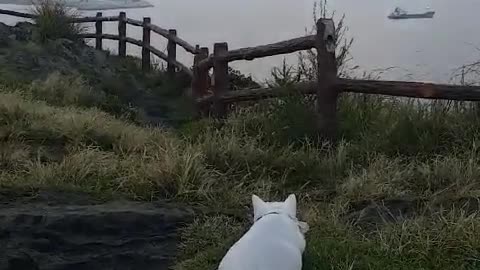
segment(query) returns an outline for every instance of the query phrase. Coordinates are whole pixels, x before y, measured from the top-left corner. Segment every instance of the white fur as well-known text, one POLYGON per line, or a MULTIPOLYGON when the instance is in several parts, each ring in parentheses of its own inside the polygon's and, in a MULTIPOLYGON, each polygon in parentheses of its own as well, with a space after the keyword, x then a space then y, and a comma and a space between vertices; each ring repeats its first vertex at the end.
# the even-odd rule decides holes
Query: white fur
POLYGON ((231 247, 220 263, 219 270, 301 270, 302 266, 302 254, 305 249, 305 244, 304 234, 308 229, 308 225, 303 222, 299 222, 296 217, 296 209, 297 204, 295 195, 291 194, 284 202, 265 202, 256 195, 252 195, 252 202, 254 210, 254 223, 247 233, 231 247))

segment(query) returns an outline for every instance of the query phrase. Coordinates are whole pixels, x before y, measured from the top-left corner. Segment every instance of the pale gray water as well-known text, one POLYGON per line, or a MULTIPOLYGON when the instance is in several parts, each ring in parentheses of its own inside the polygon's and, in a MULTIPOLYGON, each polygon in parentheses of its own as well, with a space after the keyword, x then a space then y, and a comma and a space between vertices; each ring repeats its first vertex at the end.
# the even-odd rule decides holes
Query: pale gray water
MULTIPOLYGON (((352 54, 356 63, 364 70, 370 70, 395 66, 385 77, 389 79, 417 80, 441 82, 448 82, 453 69, 480 58, 480 52, 475 47, 480 45, 480 34, 477 27, 480 23, 480 18, 475 15, 480 9, 480 0, 393 0, 330 0, 330 6, 339 14, 345 13, 350 35, 355 38, 352 54), (436 11, 434 19, 390 21, 385 17, 398 5, 410 11, 424 11, 428 5, 436 11)), ((314 0, 153 0, 149 1, 156 6, 152 8, 126 10, 128 17, 139 19, 145 16, 151 17, 153 22, 165 28, 177 28, 180 37, 193 44, 198 44, 212 48, 214 42, 227 41, 231 49, 260 45, 300 36, 305 33, 305 27, 312 26, 312 9, 314 0)), ((236 62, 231 65, 247 73, 252 73, 256 79, 263 80, 272 67, 279 64, 283 57, 273 57, 249 62, 236 62)), ((141 39, 141 29, 132 26, 127 29, 129 36, 141 39)), ((182 62, 191 66, 192 57, 181 50, 179 57, 182 62)), ((151 40, 158 47, 164 49, 166 44, 163 39, 154 35, 151 40)), ((116 33, 118 27, 114 22, 104 27, 105 32, 116 33)), ((9 8, 23 11, 26 8, 3 4, 0 8, 9 8)), ((13 23, 17 20, 3 15, 1 21, 13 23)), ((118 14, 119 10, 103 11, 107 15, 118 14)), ((129 48, 130 53, 140 53, 132 44, 129 48)), ((108 42, 109 46, 115 51, 116 43, 108 42)), ((84 12, 86 16, 96 12, 84 12)), ((294 54, 288 60, 295 61, 294 54)))

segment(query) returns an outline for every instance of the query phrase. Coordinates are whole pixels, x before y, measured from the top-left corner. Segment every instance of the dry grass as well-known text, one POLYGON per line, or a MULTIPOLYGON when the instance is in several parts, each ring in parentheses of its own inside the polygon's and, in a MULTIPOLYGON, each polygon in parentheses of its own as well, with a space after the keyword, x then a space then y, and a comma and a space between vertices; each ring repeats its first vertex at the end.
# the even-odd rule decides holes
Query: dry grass
POLYGON ((8 148, 2 148, 2 165, 8 167, 14 163, 14 169, 2 175, 0 179, 1 184, 39 186, 78 186, 90 191, 107 193, 121 192, 140 199, 149 199, 161 196, 174 197, 181 194, 190 192, 191 182, 205 176, 206 172, 198 164, 202 159, 192 148, 186 147, 167 132, 155 129, 142 128, 127 123, 95 109, 83 110, 71 107, 62 108, 49 106, 43 102, 26 99, 18 93, 0 94, 0 138, 8 148))
POLYGON ((45 80, 39 80, 35 81, 27 88, 25 92, 32 95, 32 98, 45 101, 52 105, 59 106, 67 106, 96 107, 103 107, 107 102, 107 96, 105 92, 93 89, 79 74, 70 76, 62 75, 58 72, 54 72, 48 76, 45 80))
POLYGON ((176 269, 205 269, 214 268, 226 250, 248 227, 250 220, 246 211, 252 192, 270 199, 279 199, 292 192, 298 194, 301 207, 301 217, 310 223, 312 229, 308 236, 305 269, 477 269, 480 251, 478 205, 462 203, 464 199, 478 198, 480 191, 480 159, 476 142, 478 126, 473 111, 467 108, 439 110, 386 100, 372 100, 373 106, 363 106, 368 100, 353 97, 342 100, 342 133, 345 140, 336 148, 320 144, 306 132, 291 131, 292 127, 307 125, 311 120, 307 113, 285 114, 290 110, 302 110, 301 102, 290 100, 254 109, 244 109, 234 114, 222 125, 209 120, 193 123, 180 137, 172 131, 138 126, 94 108, 86 108, 78 96, 91 91, 79 81, 53 78, 44 83, 33 84, 29 89, 2 89, 0 97, 0 185, 19 187, 54 187, 62 189, 79 189, 103 196, 120 195, 139 200, 169 199, 203 205, 221 212, 235 212, 244 219, 234 219, 225 215, 200 218, 184 230, 180 256, 176 269), (348 217, 355 213, 357 204, 363 200, 381 202, 393 198, 413 199, 419 202, 414 215, 394 223, 377 223, 377 227, 365 227, 349 222, 348 217), (405 128, 418 125, 415 132, 405 128), (78 90, 63 91, 73 86, 78 90))

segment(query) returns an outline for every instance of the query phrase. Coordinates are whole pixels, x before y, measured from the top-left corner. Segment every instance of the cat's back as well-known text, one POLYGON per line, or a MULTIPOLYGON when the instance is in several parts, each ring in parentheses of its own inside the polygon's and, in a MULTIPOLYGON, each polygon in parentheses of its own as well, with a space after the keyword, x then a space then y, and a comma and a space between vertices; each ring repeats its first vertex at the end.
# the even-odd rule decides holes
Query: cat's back
POLYGON ((290 219, 280 216, 270 216, 258 221, 250 229, 241 239, 230 248, 220 265, 219 270, 250 270, 254 269, 269 270, 300 270, 302 263, 301 259, 304 246, 305 245, 303 237, 299 234, 295 224, 290 219))

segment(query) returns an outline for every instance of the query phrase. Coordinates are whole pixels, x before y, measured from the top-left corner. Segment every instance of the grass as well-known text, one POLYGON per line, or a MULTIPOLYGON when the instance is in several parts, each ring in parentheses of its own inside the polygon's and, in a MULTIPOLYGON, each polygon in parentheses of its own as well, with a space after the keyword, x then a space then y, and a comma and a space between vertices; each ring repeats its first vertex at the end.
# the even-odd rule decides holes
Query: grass
POLYGON ((77 186, 93 192, 110 193, 121 191, 135 198, 151 199, 158 192, 165 196, 174 196, 181 193, 183 182, 174 180, 182 178, 191 182, 191 176, 197 173, 187 150, 182 148, 174 139, 170 139, 168 134, 158 130, 142 128, 126 123, 96 109, 84 110, 69 107, 63 108, 52 107, 42 102, 27 99, 16 93, 2 94, 0 114, 1 118, 1 141, 6 145, 12 145, 16 147, 2 148, 1 165, 10 169, 2 172, 0 182, 7 185, 34 186, 77 186), (184 160, 179 162, 173 158, 184 160), (190 171, 191 175, 184 171, 190 171))
POLYGON ((292 191, 299 195, 301 218, 309 222, 312 229, 308 235, 304 269, 477 269, 480 253, 478 206, 475 200, 480 195, 480 159, 476 142, 478 124, 475 120, 473 107, 433 109, 432 105, 417 106, 413 103, 349 96, 342 101, 341 112, 343 141, 335 148, 320 144, 307 134, 288 133, 302 114, 307 116, 296 125, 304 126, 312 120, 307 113, 290 115, 275 112, 300 109, 297 103, 307 104, 292 97, 280 103, 271 101, 265 106, 239 109, 222 126, 209 119, 193 122, 181 132, 142 127, 110 115, 93 106, 85 106, 79 98, 70 98, 68 91, 51 101, 49 92, 62 93, 58 89, 83 87, 80 81, 49 79, 46 89, 36 84, 27 89, 0 89, 0 168, 0 185, 21 188, 44 188, 77 189, 106 197, 120 195, 139 200, 167 199, 203 205, 221 213, 237 213, 235 218, 227 214, 201 217, 184 230, 181 251, 176 269, 202 269, 215 267, 227 249, 249 226, 248 209, 251 192, 272 199, 281 198, 292 191), (365 201, 386 202, 398 198, 417 200, 416 206, 404 206, 414 215, 386 224, 370 213, 375 223, 374 227, 350 221, 360 218, 358 205, 365 201), (417 132, 396 126, 402 121, 406 127, 421 124, 417 132), (435 135, 443 145, 421 138, 435 135), (360 102, 372 102, 375 106, 362 107, 360 102), (409 143, 423 147, 403 147, 409 143), (371 142, 373 135, 378 140, 376 145, 371 142), (283 126, 278 133, 272 131, 283 126))
MULTIPOLYGON (((265 101, 252 106, 238 106, 228 119, 220 123, 210 119, 186 122, 181 129, 163 129, 141 125, 130 117, 123 117, 131 102, 135 101, 134 107, 153 107, 160 116, 166 111, 178 111, 179 89, 183 88, 186 80, 170 81, 156 73, 142 75, 135 61, 108 60, 116 69, 105 73, 96 71, 97 62, 81 65, 72 73, 61 73, 43 69, 44 76, 31 77, 29 62, 36 68, 38 60, 23 57, 37 55, 44 59, 46 48, 58 48, 55 63, 64 63, 63 47, 50 40, 40 47, 31 43, 20 46, 12 54, 0 49, 0 57, 27 60, 8 70, 2 65, 0 76, 0 186, 23 189, 48 188, 85 191, 106 198, 118 196, 145 201, 163 199, 203 206, 219 214, 200 216, 183 230, 179 256, 174 268, 178 270, 214 269, 228 248, 248 229, 250 222, 250 195, 254 193, 271 200, 280 199, 293 192, 298 195, 300 206, 300 219, 308 221, 312 230, 308 233, 304 269, 402 269, 480 269, 480 219, 478 215, 480 190, 479 116, 476 104, 443 102, 423 103, 417 101, 343 94, 339 106, 339 131, 342 139, 337 147, 322 143, 316 136, 312 97, 303 98, 293 95, 281 100, 265 101), (15 79, 18 70, 24 70, 27 79, 19 84, 15 79), (158 104, 158 97, 168 101, 158 104)), ((63 14, 50 5, 42 7, 44 25, 39 29, 43 40, 75 33, 76 29, 56 29, 56 17, 63 14)), ((237 74, 237 79, 254 87, 248 79, 237 74)), ((288 86, 290 81, 276 75, 288 86)), ((290 73, 287 69, 278 69, 279 73, 290 73)))
MULTIPOLYGON (((296 127, 308 128, 314 121, 307 112, 312 107, 297 104, 311 104, 303 99, 288 98, 280 104, 276 101, 268 102, 255 108, 239 110, 220 127, 213 123, 195 124, 194 142, 202 146, 208 166, 227 178, 219 187, 212 186, 212 194, 226 208, 241 208, 247 205, 249 196, 253 191, 271 199, 279 199, 291 192, 299 194, 303 217, 309 222, 312 228, 307 237, 307 250, 304 269, 478 269, 480 257, 478 203, 480 184, 478 145, 478 124, 475 107, 468 104, 424 103, 358 96, 344 96, 340 106, 341 132, 343 140, 336 149, 319 144, 307 129, 297 134, 296 127), (372 201, 380 204, 400 199, 400 207, 390 206, 389 211, 415 212, 408 218, 396 216, 397 222, 385 224, 374 210, 364 218, 355 210, 356 205, 372 201), (360 226, 367 222, 367 218, 376 222, 374 226, 360 226), (361 219, 359 223, 350 223, 352 216, 361 219), (203 135, 198 135, 198 129, 203 130, 203 135), (414 199, 415 205, 407 204, 414 199)), ((202 243, 211 242, 209 249, 200 244, 195 255, 186 250, 177 269, 202 269, 215 267, 227 249, 248 227, 248 219, 231 224, 231 220, 221 221, 223 227, 218 228, 218 217, 191 225, 184 233, 185 241, 192 243, 191 238, 202 239, 202 243), (217 239, 225 239, 226 246, 220 245, 217 239), (237 225, 244 229, 236 230, 237 225)))
POLYGON ((478 216, 465 216, 451 214, 447 216, 405 222, 401 225, 387 226, 367 237, 363 235, 337 224, 323 224, 313 231, 309 238, 311 248, 306 252, 304 269, 478 269, 478 242, 476 238, 479 228, 478 216))

